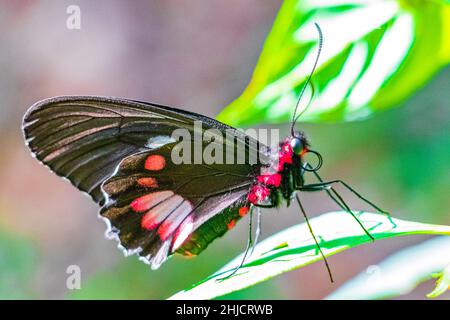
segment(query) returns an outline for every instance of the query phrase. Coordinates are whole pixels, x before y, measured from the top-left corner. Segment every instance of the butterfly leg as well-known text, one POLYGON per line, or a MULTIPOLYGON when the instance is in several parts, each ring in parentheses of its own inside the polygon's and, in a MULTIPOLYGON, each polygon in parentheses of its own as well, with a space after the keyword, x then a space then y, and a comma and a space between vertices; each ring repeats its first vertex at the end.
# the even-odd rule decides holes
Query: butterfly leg
POLYGON ((255 238, 252 248, 250 252, 250 256, 252 256, 255 248, 258 242, 261 232, 261 208, 259 207, 256 208, 257 214, 257 221, 256 225, 255 238))
MULTIPOLYGON (((334 188, 331 185, 330 188, 324 189, 327 194, 342 210, 347 211, 347 209, 333 194, 330 190, 331 190, 334 192, 336 192, 334 188)), ((313 173, 319 182, 323 183, 324 182, 323 180, 315 170, 311 170, 310 172, 314 172, 313 173)), ((313 169, 313 167, 308 163, 306 163, 306 165, 309 169, 313 169)))
POLYGON ((325 182, 321 179, 321 177, 316 173, 318 172, 314 172, 315 175, 320 182, 319 184, 311 184, 307 186, 320 186, 327 185, 331 188, 329 189, 336 194, 337 193, 333 187, 330 185, 338 183, 342 185, 348 190, 370 206, 378 212, 386 215, 389 219, 394 228, 397 226, 395 222, 392 219, 390 214, 386 211, 380 208, 372 202, 370 201, 359 193, 349 185, 345 182, 342 180, 336 180, 325 182))
POLYGON ((253 205, 250 209, 249 216, 249 230, 248 239, 245 251, 242 259, 239 265, 231 271, 231 273, 226 276, 222 278, 217 279, 216 281, 219 282, 229 279, 231 277, 242 267, 253 244, 252 231, 253 209, 253 205))
MULTIPOLYGON (((363 196, 355 190, 349 185, 345 182, 341 180, 335 180, 328 182, 324 182, 323 180, 316 171, 313 171, 313 173, 320 182, 322 184, 328 184, 339 183, 341 184, 360 199, 365 202, 380 213, 382 213, 389 216, 390 215, 387 211, 383 210, 363 196)), ((309 166, 309 165, 310 164, 306 165, 309 166)), ((331 189, 333 189, 332 186, 331 189)))
POLYGON ((330 279, 330 280, 333 284, 333 278, 332 273, 327 260, 324 254, 321 249, 319 242, 318 242, 316 237, 309 222, 309 220, 302 204, 299 196, 297 192, 295 195, 298 204, 301 210, 304 217, 306 223, 312 236, 319 251, 322 257, 328 272, 330 279))
POLYGON ((375 241, 374 237, 368 231, 346 203, 336 190, 334 189, 329 185, 325 183, 320 183, 322 184, 311 184, 302 186, 299 190, 302 191, 312 192, 317 191, 331 191, 331 192, 327 194, 330 196, 332 200, 336 202, 345 211, 352 215, 352 216, 358 223, 367 235, 372 241, 375 241))

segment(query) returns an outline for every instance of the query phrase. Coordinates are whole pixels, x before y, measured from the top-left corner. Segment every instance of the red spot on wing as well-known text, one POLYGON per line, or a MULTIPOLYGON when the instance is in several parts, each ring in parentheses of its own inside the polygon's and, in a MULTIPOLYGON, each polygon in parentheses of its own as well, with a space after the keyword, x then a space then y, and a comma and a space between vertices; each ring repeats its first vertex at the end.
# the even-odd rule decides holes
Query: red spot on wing
POLYGON ((131 202, 130 206, 134 212, 143 212, 153 207, 162 201, 163 201, 174 194, 172 191, 159 191, 161 192, 156 192, 147 194, 136 199, 131 202))
POLYGON ((245 206, 240 208, 239 209, 239 216, 243 217, 244 216, 248 213, 249 209, 250 208, 245 206))
POLYGON ((165 166, 166 163, 164 157, 160 155, 151 155, 146 159, 145 164, 145 169, 149 170, 154 171, 162 170, 165 166))
POLYGON ((196 256, 194 254, 187 250, 185 250, 184 253, 184 255, 188 256, 186 257, 191 257, 196 256))
POLYGON ((236 224, 235 220, 231 220, 227 225, 228 230, 232 229, 236 224))
POLYGON ((149 177, 145 177, 137 180, 138 185, 145 187, 153 188, 157 188, 158 186, 157 180, 155 178, 149 177))

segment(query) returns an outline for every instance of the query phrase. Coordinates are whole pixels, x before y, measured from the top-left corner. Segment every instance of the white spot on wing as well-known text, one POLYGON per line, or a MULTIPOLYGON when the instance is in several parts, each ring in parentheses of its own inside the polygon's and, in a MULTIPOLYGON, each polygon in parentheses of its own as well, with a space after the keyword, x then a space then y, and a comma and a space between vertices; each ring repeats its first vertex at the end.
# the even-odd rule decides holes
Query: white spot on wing
POLYGON ((155 149, 160 147, 169 143, 175 142, 175 141, 172 137, 168 136, 155 136, 157 137, 153 137, 149 138, 145 146, 151 149, 155 149))

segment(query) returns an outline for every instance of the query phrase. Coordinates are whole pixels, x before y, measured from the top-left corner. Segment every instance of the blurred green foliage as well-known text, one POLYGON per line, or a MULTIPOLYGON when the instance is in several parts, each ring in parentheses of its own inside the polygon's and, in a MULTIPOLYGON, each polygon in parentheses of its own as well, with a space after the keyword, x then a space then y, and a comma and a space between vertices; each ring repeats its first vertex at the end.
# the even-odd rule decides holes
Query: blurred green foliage
MULTIPOLYGON (((325 122, 361 119, 371 115, 375 112, 396 106, 422 86, 441 68, 450 62, 450 6, 447 1, 433 0, 416 1, 412 0, 361 1, 357 0, 340 1, 298 0, 286 0, 282 6, 265 44, 251 81, 241 96, 219 114, 218 119, 233 126, 246 126, 262 123, 280 123, 289 121, 300 92, 313 65, 318 49, 318 35, 313 22, 318 23, 323 30, 325 42, 316 72, 313 78, 314 95, 308 108, 300 121, 325 122)), ((303 102, 308 101, 310 93, 304 97, 303 102)))
POLYGON ((30 241, 23 239, 4 230, 0 230, 0 299, 28 299, 33 297, 30 281, 35 269, 37 254, 36 250, 30 241))

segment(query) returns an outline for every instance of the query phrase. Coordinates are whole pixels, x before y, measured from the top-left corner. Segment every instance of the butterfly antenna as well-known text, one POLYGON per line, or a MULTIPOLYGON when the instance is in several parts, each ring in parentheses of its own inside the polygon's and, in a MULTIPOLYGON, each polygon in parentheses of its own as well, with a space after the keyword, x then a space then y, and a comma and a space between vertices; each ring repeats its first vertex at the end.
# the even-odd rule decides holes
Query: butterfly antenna
POLYGON ((318 63, 319 58, 322 50, 323 44, 323 36, 322 31, 320 27, 317 23, 313 23, 317 29, 319 36, 319 40, 318 51, 315 62, 311 71, 301 91, 295 107, 292 119, 291 126, 291 135, 294 136, 295 131, 294 133, 295 124, 300 116, 307 110, 309 105, 302 111, 297 115, 297 113, 301 99, 306 89, 310 82, 318 63))
POLYGON ((261 232, 261 209, 260 207, 256 207, 257 213, 257 221, 256 225, 255 238, 253 242, 253 245, 250 252, 249 256, 252 256, 259 239, 261 232))

